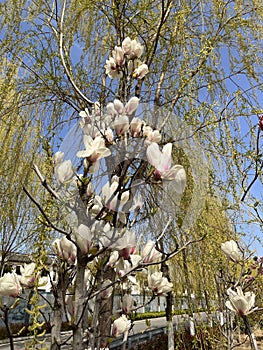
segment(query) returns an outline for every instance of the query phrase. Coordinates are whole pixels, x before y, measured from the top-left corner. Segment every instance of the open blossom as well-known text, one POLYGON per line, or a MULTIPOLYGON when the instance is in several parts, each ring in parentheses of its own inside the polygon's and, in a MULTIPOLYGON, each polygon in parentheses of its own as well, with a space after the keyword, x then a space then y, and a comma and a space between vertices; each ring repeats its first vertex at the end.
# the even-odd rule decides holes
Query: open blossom
POLYGON ((173 285, 171 282, 169 282, 167 278, 162 276, 162 272, 156 272, 151 275, 149 275, 148 279, 148 283, 149 289, 151 289, 155 294, 160 295, 165 295, 169 292, 172 291, 173 285))
POLYGON ((115 320, 113 324, 112 333, 112 334, 114 337, 118 337, 124 334, 124 338, 127 339, 127 337, 129 330, 131 326, 131 321, 127 319, 128 318, 124 315, 122 315, 122 316, 115 320))
POLYGON ((159 131, 160 130, 154 130, 149 126, 144 125, 143 128, 143 136, 146 137, 146 145, 150 145, 152 142, 159 143, 161 141, 162 137, 159 131))
POLYGON ((154 262, 160 259, 161 259, 162 255, 163 254, 156 250, 155 246, 155 242, 151 241, 148 241, 143 250, 142 254, 143 262, 145 263, 149 263, 154 262))
POLYGON ((140 58, 143 52, 143 47, 136 39, 132 40, 128 37, 127 37, 123 40, 122 45, 122 49, 125 55, 127 55, 129 59, 131 59, 140 58))
POLYGON ((70 241, 64 236, 60 239, 56 239, 52 244, 53 251, 63 260, 67 262, 68 264, 72 265, 74 264, 76 260, 77 252, 75 244, 70 241))
POLYGON ((111 248, 118 251, 120 257, 123 257, 123 259, 129 259, 131 254, 135 253, 134 252, 135 240, 135 232, 134 232, 127 230, 126 230, 124 234, 115 241, 111 246, 111 248))
POLYGON ((83 139, 86 150, 82 150, 77 152, 77 157, 82 158, 88 158, 89 162, 93 163, 102 158, 105 157, 109 156, 112 152, 105 146, 105 142, 103 138, 99 136, 95 137, 95 139, 87 135, 84 135, 83 139))
POLYGON ((14 297, 14 298, 20 295, 22 291, 22 288, 19 281, 17 274, 13 273, 5 273, 3 277, 0 278, 0 295, 3 296, 7 296, 14 297))
POLYGON ((108 209, 112 210, 116 210, 120 211, 124 204, 128 201, 129 197, 129 191, 124 191, 121 195, 119 200, 118 198, 119 192, 115 193, 118 188, 119 184, 119 179, 117 176, 113 176, 110 185, 108 181, 104 186, 103 186, 101 191, 102 193, 102 200, 105 204, 108 209))
POLYGON ((251 313, 257 309, 257 307, 253 308, 253 307, 255 303, 255 294, 252 292, 245 292, 244 294, 240 286, 237 287, 237 292, 236 292, 230 288, 226 291, 229 296, 229 300, 226 301, 226 306, 231 310, 237 314, 241 316, 247 315, 251 313))
POLYGON ((172 145, 173 144, 169 143, 164 146, 162 151, 160 151, 159 147, 156 143, 152 143, 147 149, 146 154, 147 152, 147 158, 150 164, 154 166, 155 170, 154 175, 156 179, 161 179, 165 180, 174 181, 174 186, 177 193, 183 193, 185 187, 186 181, 186 174, 184 168, 180 165, 175 165, 171 167, 172 158, 171 154, 172 150, 172 145))
POLYGON ((106 73, 111 79, 120 78, 121 78, 123 74, 118 65, 115 61, 113 57, 109 57, 108 61, 107 59, 104 68, 105 66, 106 73))
POLYGON ((22 266, 21 269, 21 273, 22 275, 20 279, 20 282, 24 287, 29 288, 33 287, 35 283, 36 278, 35 277, 35 270, 36 264, 33 262, 29 264, 24 264, 23 268, 22 266))
POLYGON ((221 248, 225 255, 234 262, 237 262, 241 260, 242 258, 242 254, 237 244, 234 240, 230 240, 221 244, 221 248))

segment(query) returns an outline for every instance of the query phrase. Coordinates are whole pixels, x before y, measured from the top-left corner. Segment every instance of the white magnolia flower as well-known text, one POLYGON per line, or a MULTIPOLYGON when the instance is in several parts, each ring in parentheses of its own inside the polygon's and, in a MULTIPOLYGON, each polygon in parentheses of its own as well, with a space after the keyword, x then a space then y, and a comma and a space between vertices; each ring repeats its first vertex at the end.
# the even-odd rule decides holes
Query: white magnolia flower
POLYGON ((57 179, 60 183, 63 183, 69 180, 71 180, 74 174, 74 173, 71 160, 68 160, 61 162, 57 160, 60 158, 56 157, 56 161, 58 161, 59 162, 55 165, 54 172, 57 179))
POLYGON ((105 141, 101 136, 97 136, 93 139, 90 135, 85 135, 84 133, 83 139, 86 150, 82 150, 77 152, 77 157, 81 158, 85 158, 84 162, 88 169, 90 173, 95 173, 99 168, 99 160, 102 158, 109 156, 111 152, 105 145, 105 141))
POLYGON ((36 278, 35 275, 35 270, 36 264, 33 262, 29 264, 24 264, 23 268, 21 265, 21 273, 20 282, 24 287, 29 288, 33 287, 35 283, 36 278))
POLYGON ((242 254, 237 244, 234 240, 230 240, 221 244, 221 248, 225 255, 234 262, 237 262, 241 260, 242 258, 242 254))
POLYGON ((133 77, 138 78, 136 79, 140 79, 144 78, 149 71, 147 64, 142 64, 140 65, 135 69, 133 73, 133 77))
POLYGON ((143 52, 143 46, 136 40, 132 40, 128 37, 124 39, 122 43, 122 49, 125 55, 127 55, 129 59, 133 59, 140 58, 143 52))
POLYGON ((13 273, 5 273, 0 279, 0 295, 3 296, 8 296, 16 298, 17 297, 21 294, 22 290, 17 274, 13 273))
POLYGON ((64 152, 59 151, 57 152, 56 152, 53 158, 53 161, 55 165, 62 162, 64 157, 64 152))
POLYGON ((121 115, 116 117, 112 125, 115 131, 117 136, 119 136, 123 135, 128 131, 129 127, 129 119, 127 115, 121 115))
POLYGON ((113 291, 113 287, 112 285, 105 289, 104 288, 111 284, 112 283, 109 279, 105 279, 107 280, 104 280, 101 286, 102 291, 100 293, 100 297, 103 299, 107 299, 112 295, 113 291))
POLYGON ((132 296, 128 294, 125 294, 122 299, 122 303, 121 301, 120 306, 122 310, 125 314, 129 314, 131 312, 135 305, 135 302, 132 296))
POLYGON ((129 259, 131 254, 133 254, 134 250, 135 242, 135 232, 134 232, 127 230, 126 230, 124 234, 120 237, 111 245, 111 249, 117 250, 119 254, 119 256, 123 258, 124 259, 129 259))
POLYGON ((128 333, 131 326, 131 321, 127 319, 128 318, 124 315, 122 315, 122 316, 115 320, 113 324, 112 333, 112 334, 114 337, 118 337, 122 335, 123 333, 125 341, 127 338, 128 333))
POLYGON ((121 78, 123 74, 118 65, 115 61, 113 57, 109 57, 108 61, 107 59, 104 68, 105 66, 106 73, 111 79, 120 78, 121 78))
POLYGON ((165 295, 173 289, 173 284, 170 282, 169 282, 167 278, 162 276, 162 272, 156 272, 151 275, 148 276, 148 283, 149 289, 151 289, 155 294, 160 295, 165 295))
POLYGON ((147 149, 146 153, 149 163, 155 167, 154 175, 156 179, 160 179, 165 180, 174 181, 174 185, 176 192, 180 194, 183 193, 186 183, 186 174, 184 168, 180 165, 175 165, 171 167, 172 158, 171 154, 172 150, 172 145, 173 144, 169 143, 164 146, 162 151, 160 151, 159 147, 156 143, 152 143, 147 149))
POLYGON ((116 192, 118 188, 119 184, 119 178, 116 176, 114 176, 111 181, 111 186, 108 181, 102 188, 101 193, 102 191, 102 201, 108 209, 115 211, 116 210, 120 211, 124 204, 128 201, 129 197, 129 191, 124 191, 121 195, 120 199, 118 199, 119 192, 120 191, 116 192))
POLYGON ((132 137, 136 137, 140 136, 140 134, 142 130, 143 121, 137 117, 135 117, 131 120, 130 127, 130 132, 132 137))
POLYGON ((75 261, 76 261, 77 251, 75 244, 70 241, 64 236, 60 239, 56 239, 52 244, 53 251, 54 251, 56 255, 57 255, 63 260, 67 262, 68 264, 73 265, 74 265, 75 261))
POLYGON ((92 241, 93 235, 89 227, 83 224, 82 224, 78 226, 74 233, 74 240, 82 253, 85 254, 87 254, 90 250, 92 245, 92 241))
POLYGON ((161 141, 162 137, 159 131, 160 130, 154 130, 149 126, 144 125, 143 128, 143 136, 146 137, 145 143, 147 144, 145 145, 149 145, 153 142, 158 143, 161 141))
POLYGON ((119 258, 119 254, 117 250, 113 250, 111 254, 109 260, 107 264, 107 266, 112 267, 115 265, 119 258))
POLYGON ((160 259, 161 259, 162 255, 163 254, 156 250, 155 246, 155 242, 151 241, 148 241, 143 250, 142 254, 143 262, 145 263, 149 263, 154 262, 160 259))
POLYGON ((139 98, 135 96, 133 97, 129 100, 125 106, 125 113, 128 115, 132 115, 137 109, 139 105, 139 98))
POLYGON ((112 55, 115 62, 117 66, 121 66, 123 65, 125 61, 124 57, 124 53, 121 47, 115 46, 115 48, 112 52, 112 55))
POLYGON ((117 113, 118 114, 120 115, 124 113, 124 106, 122 102, 118 99, 114 99, 114 103, 113 101, 114 108, 117 113))
POLYGON ((226 301, 226 306, 231 310, 237 314, 241 316, 247 315, 251 313, 257 309, 257 307, 253 308, 253 307, 255 303, 255 294, 252 292, 245 292, 244 294, 240 286, 237 287, 237 292, 236 292, 230 288, 226 291, 229 296, 229 300, 226 301))

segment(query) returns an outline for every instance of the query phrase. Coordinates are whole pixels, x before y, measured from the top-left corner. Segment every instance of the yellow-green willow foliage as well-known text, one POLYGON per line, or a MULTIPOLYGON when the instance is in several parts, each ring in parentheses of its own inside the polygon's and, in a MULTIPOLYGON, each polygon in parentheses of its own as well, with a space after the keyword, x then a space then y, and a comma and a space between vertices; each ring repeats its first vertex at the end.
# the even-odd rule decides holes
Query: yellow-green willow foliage
POLYGON ((28 246, 32 238, 32 234, 35 218, 31 203, 23 191, 23 185, 37 198, 40 186, 36 183, 32 167, 34 160, 39 159, 38 152, 39 141, 38 124, 30 117, 30 109, 25 113, 20 110, 20 97, 16 90, 15 78, 18 70, 12 65, 5 62, 5 67, 2 67, 0 79, 1 83, 0 102, 2 115, 0 121, 0 175, 1 179, 0 188, 0 200, 1 204, 0 217, 0 248, 2 255, 1 266, 10 252, 17 251, 28 251, 28 246))

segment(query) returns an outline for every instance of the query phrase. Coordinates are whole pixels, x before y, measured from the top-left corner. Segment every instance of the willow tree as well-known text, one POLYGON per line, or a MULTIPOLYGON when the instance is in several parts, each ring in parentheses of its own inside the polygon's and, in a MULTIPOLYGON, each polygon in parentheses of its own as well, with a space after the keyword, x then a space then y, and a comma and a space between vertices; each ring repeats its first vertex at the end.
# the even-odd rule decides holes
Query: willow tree
POLYGON ((1 77, 1 89, 0 100, 1 106, 0 135, 1 151, 0 158, 1 168, 0 172, 1 176, 0 194, 1 206, 0 242, 1 258, 0 270, 2 274, 4 265, 8 261, 8 257, 11 253, 18 252, 29 252, 33 240, 36 216, 38 216, 28 198, 23 191, 23 186, 28 186, 35 196, 39 196, 38 193, 40 187, 36 184, 34 175, 32 171, 33 162, 38 158, 37 151, 40 145, 39 130, 39 124, 35 122, 30 114, 30 109, 21 111, 20 106, 20 97, 16 90, 17 67, 7 62, 3 63, 1 77))

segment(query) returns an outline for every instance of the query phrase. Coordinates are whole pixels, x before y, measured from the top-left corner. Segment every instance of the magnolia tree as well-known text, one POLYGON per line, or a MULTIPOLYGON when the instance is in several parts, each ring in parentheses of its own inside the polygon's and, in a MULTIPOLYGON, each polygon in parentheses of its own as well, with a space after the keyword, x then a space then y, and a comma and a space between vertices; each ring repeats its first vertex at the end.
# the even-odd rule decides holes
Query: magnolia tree
MULTIPOLYGON (((152 295, 150 302, 155 296, 165 295, 172 290, 173 285, 157 267, 179 252, 179 248, 169 251, 162 251, 160 241, 166 233, 169 223, 156 233, 156 240, 140 243, 136 228, 142 218, 139 214, 152 204, 159 204, 161 191, 165 191, 167 183, 172 183, 173 188, 179 196, 183 194, 186 184, 186 173, 182 165, 173 164, 172 154, 173 144, 166 141, 165 135, 136 114, 143 115, 138 98, 134 96, 123 100, 116 99, 104 107, 95 102, 91 109, 87 108, 79 113, 81 119, 80 124, 83 141, 76 153, 77 162, 67 159, 61 150, 54 155, 54 181, 50 183, 45 180, 46 174, 42 174, 36 164, 34 168, 43 185, 52 197, 58 203, 63 217, 64 227, 51 221, 48 215, 34 200, 49 225, 62 235, 53 241, 52 247, 57 258, 54 264, 57 274, 56 281, 51 281, 54 298, 51 343, 51 349, 59 349, 62 343, 61 336, 62 319, 64 314, 73 328, 72 349, 91 349, 107 347, 111 337, 123 336, 124 349, 132 321, 131 314, 142 305, 136 306, 130 293, 133 285, 137 284, 136 273, 154 264, 156 269, 148 273, 148 288, 152 295), (118 313, 112 323, 112 303, 114 290, 120 291, 121 297, 118 313)), ((115 47, 105 66, 106 74, 112 79, 127 79, 131 83, 144 78, 148 71, 147 65, 142 61, 143 47, 138 41, 126 37, 120 46, 115 47)), ((0 293, 14 297, 19 296, 23 286, 28 289, 39 279, 26 267, 21 280, 14 274, 4 275, 0 293)))

